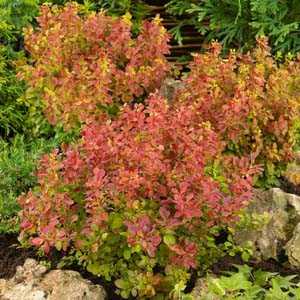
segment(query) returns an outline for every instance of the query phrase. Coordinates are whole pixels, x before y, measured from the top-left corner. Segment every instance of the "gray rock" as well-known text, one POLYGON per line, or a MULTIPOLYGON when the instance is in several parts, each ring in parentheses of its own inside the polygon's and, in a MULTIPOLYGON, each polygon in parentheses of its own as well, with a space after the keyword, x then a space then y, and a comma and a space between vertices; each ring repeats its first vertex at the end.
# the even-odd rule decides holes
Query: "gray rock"
POLYGON ((195 287, 194 287, 191 293, 191 295, 194 299, 195 300, 200 300, 204 297, 203 296, 207 294, 208 290, 207 280, 204 278, 200 278, 196 280, 195 287))
POLYGON ((176 80, 172 78, 166 78, 161 87, 160 90, 161 95, 168 100, 169 105, 170 104, 173 102, 174 98, 175 95, 178 90, 183 88, 184 86, 183 82, 179 80, 176 80))
POLYGON ((288 240, 292 238, 295 226, 300 222, 300 197, 295 195, 286 193, 278 188, 274 188, 267 191, 257 191, 253 200, 247 209, 246 213, 252 215, 262 215, 267 212, 269 218, 269 222, 260 228, 245 228, 239 231, 234 234, 234 239, 237 244, 243 246, 250 242, 252 243, 254 252, 254 257, 258 259, 267 259, 272 258, 277 259, 278 255, 286 247, 284 247, 288 240))
POLYGON ((292 237, 285 246, 286 253, 288 257, 289 261, 292 266, 299 267, 300 265, 300 222, 296 227, 293 233, 293 235, 292 237))
POLYGON ((83 279, 79 273, 77 272, 65 270, 54 270, 47 273, 46 267, 37 263, 34 259, 27 259, 23 266, 19 266, 14 277, 9 280, 0 280, 0 299, 3 300, 102 300, 106 299, 106 294, 104 290, 101 286, 92 284, 87 280, 83 279))
POLYGON ((41 276, 47 272, 47 268, 44 266, 39 264, 36 260, 28 258, 25 262, 23 266, 19 266, 16 268, 16 272, 14 277, 13 278, 14 282, 18 283, 23 282, 30 282, 40 278, 41 276))

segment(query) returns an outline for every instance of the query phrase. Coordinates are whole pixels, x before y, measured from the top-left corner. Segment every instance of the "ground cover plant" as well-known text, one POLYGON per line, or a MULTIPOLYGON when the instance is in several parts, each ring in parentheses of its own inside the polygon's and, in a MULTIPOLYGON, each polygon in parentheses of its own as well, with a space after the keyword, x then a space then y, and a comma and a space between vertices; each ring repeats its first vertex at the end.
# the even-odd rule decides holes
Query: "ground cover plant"
POLYGON ((300 295, 299 279, 297 275, 281 276, 277 273, 263 271, 259 269, 258 270, 254 270, 250 267, 246 265, 240 266, 235 266, 235 271, 228 272, 220 277, 210 276, 204 279, 201 279, 202 283, 199 287, 199 295, 197 295, 197 300, 222 299, 226 300, 237 299, 257 300, 261 299, 272 300, 285 300, 299 299, 300 295))

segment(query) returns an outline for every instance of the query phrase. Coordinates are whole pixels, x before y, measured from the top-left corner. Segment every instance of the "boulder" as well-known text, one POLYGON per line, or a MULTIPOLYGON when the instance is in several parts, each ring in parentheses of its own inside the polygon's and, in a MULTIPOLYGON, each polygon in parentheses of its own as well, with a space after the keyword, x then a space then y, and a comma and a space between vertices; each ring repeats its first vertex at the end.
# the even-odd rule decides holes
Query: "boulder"
POLYGON ((300 195, 300 153, 297 153, 296 159, 295 162, 292 163, 288 165, 287 170, 284 172, 283 177, 283 184, 286 190, 292 193, 294 193, 300 195))
POLYGON ((289 261, 290 264, 298 268, 300 267, 300 222, 296 227, 293 233, 293 235, 292 237, 285 246, 286 253, 288 257, 289 261))
POLYGON ((48 292, 48 300, 57 300, 61 299, 70 300, 84 300, 82 299, 91 300, 102 300, 106 298, 103 288, 98 285, 94 285, 87 281, 83 279, 79 273, 74 271, 70 271, 54 270, 47 274, 41 284, 41 286, 44 290, 48 292))
POLYGON ((9 280, 0 280, 0 299, 3 300, 81 300, 102 300, 106 299, 106 294, 103 288, 98 285, 94 285, 87 280, 83 279, 78 272, 66 270, 53 270, 47 273, 47 268, 32 259, 27 259, 24 264, 24 265, 17 268, 15 276, 9 280))
MULTIPOLYGON (((251 202, 246 211, 246 214, 259 216, 260 215, 268 214, 268 222, 259 228, 243 228, 235 232, 233 238, 238 245, 243 246, 251 242, 253 246, 254 256, 257 259, 268 259, 270 258, 277 259, 280 253, 286 250, 290 263, 293 259, 290 256, 292 252, 295 256, 295 250, 288 251, 289 247, 286 245, 294 245, 297 241, 294 236, 299 232, 295 230, 300 221, 300 197, 296 195, 287 193, 278 188, 274 188, 266 191, 257 190, 254 198, 251 202), (288 243, 289 239, 295 241, 293 242, 288 243)), ((300 255, 300 247, 299 249, 299 257, 300 255)), ((300 265, 300 258, 299 260, 299 267, 300 265)))

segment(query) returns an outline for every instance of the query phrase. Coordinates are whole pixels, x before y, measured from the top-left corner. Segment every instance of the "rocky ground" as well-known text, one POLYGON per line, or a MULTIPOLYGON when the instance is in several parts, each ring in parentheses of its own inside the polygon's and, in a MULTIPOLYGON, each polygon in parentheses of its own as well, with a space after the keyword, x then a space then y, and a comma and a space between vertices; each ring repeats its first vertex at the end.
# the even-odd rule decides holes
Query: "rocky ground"
POLYGON ((105 290, 102 286, 93 284, 89 281, 83 278, 78 272, 69 270, 53 270, 48 272, 46 267, 40 264, 35 259, 27 259, 23 266, 18 266, 15 275, 10 280, 0 279, 0 299, 5 300, 63 300, 102 300, 107 299, 105 290))
POLYGON ((78 267, 79 266, 70 267, 71 270, 54 270, 61 256, 54 252, 46 259, 51 261, 52 269, 48 270, 41 264, 37 263, 42 259, 38 257, 34 249, 26 249, 20 248, 16 235, 0 235, 0 300, 74 300, 104 299, 109 300, 120 300, 121 298, 115 292, 113 286, 102 281, 97 277, 78 267), (64 285, 58 284, 56 278, 65 283, 64 285), (71 292, 69 298, 65 291, 71 292))

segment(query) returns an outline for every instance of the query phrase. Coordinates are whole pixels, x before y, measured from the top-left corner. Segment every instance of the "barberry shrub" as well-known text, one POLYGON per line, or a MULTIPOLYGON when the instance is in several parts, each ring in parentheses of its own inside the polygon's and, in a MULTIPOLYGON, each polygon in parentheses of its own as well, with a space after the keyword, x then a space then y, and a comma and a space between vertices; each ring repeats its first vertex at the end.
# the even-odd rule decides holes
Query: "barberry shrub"
POLYGON ((293 151, 297 141, 297 129, 300 123, 300 60, 288 60, 280 65, 271 57, 266 38, 258 39, 257 48, 252 53, 243 55, 232 51, 228 57, 224 58, 220 56, 221 50, 220 44, 214 42, 207 53, 194 55, 194 59, 190 66, 190 71, 184 81, 183 88, 178 91, 174 104, 180 106, 185 102, 188 106, 188 110, 196 111, 200 123, 204 121, 210 122, 213 130, 218 133, 221 141, 225 143, 225 151, 241 156, 250 154, 253 161, 257 164, 264 166, 264 174, 258 184, 266 187, 277 183, 277 179, 286 165, 293 157, 293 151))
POLYGON ((61 123, 68 129, 82 123, 86 123, 98 117, 101 111, 106 108, 110 111, 116 111, 116 104, 131 102, 141 100, 145 95, 159 87, 169 70, 169 66, 165 57, 169 50, 168 42, 170 38, 157 17, 152 21, 143 21, 139 33, 135 38, 131 32, 132 25, 128 16, 121 18, 108 16, 101 12, 97 13, 83 13, 78 5, 73 3, 61 8, 55 6, 43 5, 38 19, 38 27, 35 31, 32 27, 25 30, 25 47, 30 55, 29 61, 20 67, 19 76, 28 83, 27 98, 29 102, 40 98, 46 116, 51 124, 61 123))
POLYGON ((252 195, 253 176, 260 170, 246 157, 240 158, 224 153, 224 144, 209 122, 199 122, 197 111, 192 109, 186 104, 176 108, 170 107, 162 97, 156 93, 151 95, 146 104, 124 105, 117 119, 109 120, 104 118, 85 126, 82 132, 82 139, 76 144, 65 148, 63 152, 55 152, 42 158, 38 174, 39 185, 27 194, 19 198, 21 209, 21 240, 37 247, 47 253, 53 248, 71 253, 91 272, 111 281, 113 278, 123 297, 138 296, 138 299, 149 298, 159 294, 168 295, 179 281, 186 281, 189 276, 189 270, 199 267, 199 258, 207 246, 205 242, 209 230, 216 226, 223 226, 235 223, 239 211, 245 206, 252 195))

